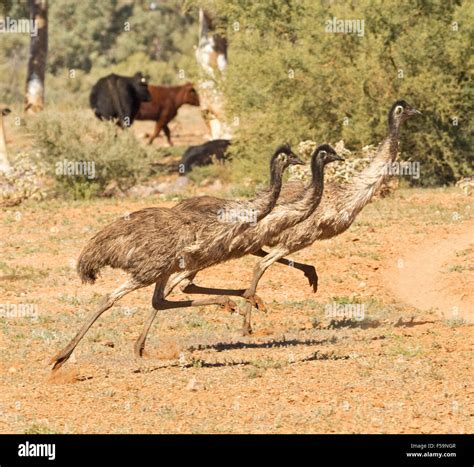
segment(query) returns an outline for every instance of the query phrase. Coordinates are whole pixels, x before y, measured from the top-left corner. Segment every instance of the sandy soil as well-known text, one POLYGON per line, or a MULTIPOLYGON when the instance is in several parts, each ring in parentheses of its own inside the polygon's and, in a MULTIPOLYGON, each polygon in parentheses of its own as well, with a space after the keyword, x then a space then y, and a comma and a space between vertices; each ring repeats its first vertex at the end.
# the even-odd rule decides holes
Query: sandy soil
MULTIPOLYGON (((0 213, 0 294, 4 312, 24 304, 25 315, 0 317, 0 433, 95 433, 234 432, 401 433, 472 432, 474 411, 473 376, 473 275, 473 200, 455 189, 441 190, 398 190, 392 197, 378 200, 366 207, 348 233, 295 254, 294 259, 316 265, 320 278, 319 293, 313 294, 301 272, 275 264, 262 279, 258 293, 268 305, 268 313, 253 312, 255 334, 245 338, 240 335, 241 318, 215 307, 175 310, 157 315, 143 359, 135 359, 132 347, 151 308, 151 287, 128 295, 95 324, 70 359, 57 373, 51 373, 49 359, 69 341, 85 318, 97 305, 100 297, 126 278, 121 272, 106 270, 95 286, 82 286, 75 272, 75 260, 88 238, 114 217, 141 207, 162 203, 156 198, 137 200, 100 200, 89 203, 26 203, 0 213), (327 317, 326 309, 334 304, 355 304, 363 306, 364 320, 327 317)), ((255 258, 248 257, 201 272, 196 283, 217 287, 230 286, 240 287, 249 283, 255 258)))

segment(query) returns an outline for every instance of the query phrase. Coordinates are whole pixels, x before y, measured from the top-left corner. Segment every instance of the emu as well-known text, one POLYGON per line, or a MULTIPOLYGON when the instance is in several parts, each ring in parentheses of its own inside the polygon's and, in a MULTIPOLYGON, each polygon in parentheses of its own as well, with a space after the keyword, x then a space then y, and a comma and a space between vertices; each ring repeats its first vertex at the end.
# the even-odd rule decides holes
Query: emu
MULTIPOLYGON (((229 242, 224 242, 221 246, 226 248, 221 253, 220 262, 241 257, 262 247, 273 237, 283 230, 293 226, 309 217, 316 209, 321 199, 324 187, 324 166, 330 162, 343 160, 330 145, 321 145, 313 152, 311 160, 312 179, 309 185, 303 191, 300 198, 291 203, 277 206, 272 212, 261 221, 241 234, 236 236, 229 242)), ((204 196, 187 200, 181 203, 177 209, 184 212, 205 214, 210 211, 218 211, 226 200, 208 196, 204 196)), ((250 311, 253 304, 262 309, 263 304, 255 294, 249 295, 243 295, 242 291, 227 289, 211 289, 197 288, 199 289, 186 292, 197 293, 235 295, 244 296, 248 302, 248 309, 244 314, 243 332, 248 335, 251 331, 250 322, 250 311)), ((191 247, 200 267, 193 270, 188 268, 172 275, 164 292, 166 296, 182 279, 195 274, 200 270, 205 268, 205 260, 198 255, 206 255, 206 249, 200 245, 195 245, 191 247)), ((143 351, 146 337, 157 312, 156 307, 151 313, 135 346, 141 357, 143 351)))
MULTIPOLYGON (((370 201, 388 176, 386 166, 396 160, 400 128, 403 123, 410 118, 421 113, 403 100, 398 100, 391 107, 388 114, 388 136, 380 143, 373 161, 348 184, 329 183, 325 190, 319 206, 308 218, 292 227, 280 232, 267 241, 266 245, 272 247, 268 253, 260 247, 249 253, 262 258, 255 266, 251 284, 247 289, 235 290, 230 295, 249 297, 255 296, 258 283, 266 270, 275 262, 301 270, 307 278, 315 293, 317 291, 318 277, 314 266, 288 260, 284 257, 311 245, 316 241, 332 238, 346 231, 351 225, 359 213, 370 201)), ((290 203, 301 197, 306 188, 303 182, 297 181, 285 184, 279 199, 279 204, 285 204, 290 203)), ((211 290, 195 285, 193 281, 195 274, 190 272, 188 276, 180 275, 183 283, 179 286, 184 293, 198 293, 202 290, 211 290)), ((244 330, 251 333, 250 318, 251 308, 248 306, 244 321, 244 330)), ((216 289, 211 289, 216 293, 216 289)))
MULTIPOLYGON (((170 209, 157 207, 139 210, 110 224, 97 233, 87 244, 80 255, 77 267, 79 275, 84 283, 94 283, 100 270, 106 266, 122 269, 131 275, 130 279, 104 298, 97 311, 91 314, 70 343, 52 359, 53 369, 58 368, 68 359, 77 345, 94 322, 119 299, 132 291, 156 283, 152 301, 153 307, 160 310, 216 304, 232 310, 237 307, 227 296, 215 296, 196 300, 170 301, 166 300, 163 292, 170 275, 181 270, 185 266, 196 270, 203 262, 208 266, 218 263, 221 255, 221 239, 229 241, 238 233, 243 233, 253 222, 222 222, 212 211, 207 215, 175 212, 170 209), (190 252, 186 252, 186 248, 197 243, 205 246, 205 253, 198 251, 198 263, 190 252)), ((275 206, 281 190, 283 173, 290 164, 303 164, 287 144, 276 149, 271 159, 270 189, 254 200, 246 202, 226 201, 223 206, 227 208, 252 210, 256 212, 254 221, 258 222, 268 215, 275 206)))

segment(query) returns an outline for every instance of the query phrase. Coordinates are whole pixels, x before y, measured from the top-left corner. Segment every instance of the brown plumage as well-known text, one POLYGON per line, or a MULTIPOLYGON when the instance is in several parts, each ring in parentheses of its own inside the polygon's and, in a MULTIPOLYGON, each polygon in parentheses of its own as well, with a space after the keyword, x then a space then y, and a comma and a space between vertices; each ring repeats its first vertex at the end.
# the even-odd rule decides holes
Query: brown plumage
MULTIPOLYGON (((103 229, 90 240, 80 255, 77 268, 83 282, 94 282, 100 270, 106 266, 122 269, 132 276, 129 280, 106 298, 97 312, 90 317, 67 347, 53 359, 55 369, 68 359, 75 347, 96 319, 120 298, 133 290, 156 283, 152 304, 157 309, 164 309, 212 304, 219 304, 231 308, 235 306, 227 297, 212 297, 202 300, 171 302, 164 300, 163 292, 170 275, 188 267, 196 269, 202 265, 209 266, 220 262, 222 247, 215 239, 231 241, 234 235, 241 233, 252 226, 252 222, 222 222, 214 210, 206 213, 179 213, 166 208, 147 208, 133 213, 117 220, 103 229), (188 249, 195 244, 203 246, 194 254, 194 249, 188 249)), ((276 150, 271 159, 271 188, 261 196, 252 201, 240 202, 229 200, 222 204, 223 208, 232 210, 247 209, 254 213, 257 222, 269 214, 275 205, 281 189, 283 172, 291 164, 302 163, 288 145, 283 145, 276 150)))
MULTIPOLYGON (((264 258, 255 265, 253 280, 249 288, 245 290, 236 290, 234 295, 248 297, 255 296, 258 282, 268 267, 275 262, 295 267, 303 272, 316 292, 318 277, 313 266, 287 260, 283 257, 309 246, 317 240, 329 239, 342 233, 347 230, 364 206, 368 204, 381 185, 388 176, 388 164, 394 161, 397 155, 399 132, 402 123, 412 116, 421 113, 403 101, 396 101, 391 108, 388 115, 389 134, 379 145, 376 156, 369 166, 365 169, 348 184, 328 183, 323 194, 319 207, 305 220, 273 236, 266 244, 273 248, 267 253, 261 249, 251 253, 264 258)), ((283 187, 278 204, 291 203, 300 198, 305 190, 304 182, 290 182, 283 187)), ((187 279, 182 289, 190 293, 201 288, 192 283, 193 275, 180 278, 187 279)), ((244 327, 250 333, 249 316, 247 316, 244 327)))
MULTIPOLYGON (((230 241, 222 241, 222 238, 212 241, 220 244, 219 255, 219 263, 241 257, 251 252, 256 252, 272 238, 280 232, 302 221, 312 214, 320 202, 324 186, 324 166, 332 161, 343 160, 329 145, 321 145, 314 151, 311 162, 312 174, 312 180, 298 199, 291 203, 280 205, 261 221, 241 234, 233 237, 230 241)), ((175 207, 175 211, 196 215, 197 212, 205 216, 208 211, 217 212, 222 209, 223 199, 208 196, 183 201, 175 207)), ((188 266, 181 271, 172 275, 164 291, 166 297, 174 287, 185 278, 194 277, 198 271, 204 269, 205 262, 203 257, 195 262, 201 266, 194 269, 188 266)), ((243 291, 196 288, 184 290, 191 293, 220 293, 232 295, 242 295, 243 291)), ((153 310, 141 335, 135 347, 140 349, 139 355, 143 350, 145 339, 156 311, 153 310)), ((203 245, 193 244, 192 253, 195 259, 207 253, 203 245)), ((249 298, 250 304, 258 304, 258 298, 254 294, 249 298)), ((244 333, 248 333, 246 320, 244 326, 244 333)))

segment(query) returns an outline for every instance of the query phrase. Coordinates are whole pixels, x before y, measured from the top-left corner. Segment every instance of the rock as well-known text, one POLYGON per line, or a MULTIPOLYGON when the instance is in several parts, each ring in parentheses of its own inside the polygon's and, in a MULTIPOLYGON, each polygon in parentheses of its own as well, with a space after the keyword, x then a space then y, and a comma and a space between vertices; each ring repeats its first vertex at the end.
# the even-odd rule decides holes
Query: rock
POLYGON ((174 184, 174 189, 177 191, 183 191, 184 188, 188 185, 189 181, 188 177, 184 176, 182 176, 177 178, 174 184))
POLYGON ((199 385, 196 379, 195 378, 191 378, 188 383, 186 387, 187 390, 190 391, 196 391, 199 389, 199 385))
POLYGON ((107 197, 112 197, 116 196, 119 197, 123 197, 124 195, 123 191, 120 188, 117 181, 115 180, 111 180, 105 188, 102 194, 102 196, 107 197))

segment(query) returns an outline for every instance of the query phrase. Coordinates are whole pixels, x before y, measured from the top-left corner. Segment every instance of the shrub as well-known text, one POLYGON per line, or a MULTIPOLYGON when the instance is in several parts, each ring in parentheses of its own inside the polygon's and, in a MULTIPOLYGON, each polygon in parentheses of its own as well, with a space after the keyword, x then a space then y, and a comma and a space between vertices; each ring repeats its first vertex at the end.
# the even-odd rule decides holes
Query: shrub
POLYGON ((472 171, 472 153, 469 142, 472 134, 472 120, 468 117, 474 108, 468 68, 473 32, 469 29, 474 13, 469 1, 447 2, 439 0, 406 4, 394 1, 366 0, 355 2, 315 2, 311 0, 277 0, 270 2, 253 2, 249 0, 213 0, 215 11, 226 18, 229 47, 229 64, 223 84, 226 96, 229 122, 238 116, 240 122, 232 149, 236 175, 266 173, 263 166, 273 147, 288 139, 293 143, 309 139, 321 143, 343 139, 351 151, 358 151, 364 146, 377 144, 386 134, 387 112, 394 100, 402 98, 423 111, 423 117, 414 119, 407 123, 401 134, 402 158, 420 161, 421 178, 411 182, 426 185, 451 183, 472 171), (364 35, 326 32, 326 23, 334 18, 364 21, 364 35))
POLYGON ((46 175, 54 179, 56 191, 60 194, 76 198, 88 198, 99 195, 111 181, 115 181, 120 189, 126 190, 149 174, 149 162, 151 149, 142 147, 130 130, 121 130, 112 122, 100 122, 91 115, 82 111, 58 112, 48 110, 26 120, 25 130, 32 134, 37 148, 40 152, 42 161, 46 168, 46 175))
POLYGON ((45 170, 37 154, 31 154, 23 152, 17 154, 12 158, 11 171, 7 173, 0 173, 0 205, 7 206, 12 206, 18 204, 27 199, 41 199, 45 196, 46 192, 45 188, 42 182, 42 178, 45 174, 45 170))

